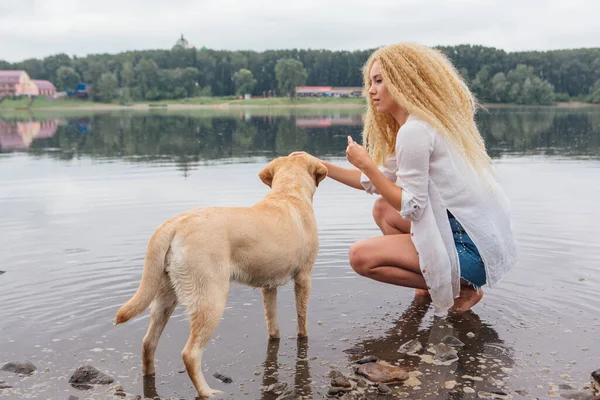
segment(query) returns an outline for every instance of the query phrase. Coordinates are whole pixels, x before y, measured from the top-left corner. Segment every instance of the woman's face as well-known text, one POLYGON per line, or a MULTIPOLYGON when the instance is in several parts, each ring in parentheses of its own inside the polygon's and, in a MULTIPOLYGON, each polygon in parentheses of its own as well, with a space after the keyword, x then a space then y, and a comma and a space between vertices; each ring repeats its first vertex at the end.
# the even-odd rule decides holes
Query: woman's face
POLYGON ((370 72, 371 85, 368 92, 373 103, 377 109, 378 112, 392 113, 399 106, 391 96, 386 88, 381 72, 380 63, 377 59, 373 65, 370 72))

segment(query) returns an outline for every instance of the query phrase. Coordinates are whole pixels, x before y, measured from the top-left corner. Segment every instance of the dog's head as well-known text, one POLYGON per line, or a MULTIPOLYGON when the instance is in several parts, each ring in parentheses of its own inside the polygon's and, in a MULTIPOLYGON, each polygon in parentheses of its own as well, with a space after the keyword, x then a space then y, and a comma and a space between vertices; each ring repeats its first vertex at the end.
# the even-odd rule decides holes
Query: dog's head
POLYGON ((327 168, 315 157, 303 152, 298 152, 288 155, 290 156, 279 157, 271 161, 263 168, 259 174, 260 180, 271 188, 274 177, 278 171, 292 167, 297 170, 299 166, 300 169, 305 171, 313 177, 316 187, 327 175, 327 168))

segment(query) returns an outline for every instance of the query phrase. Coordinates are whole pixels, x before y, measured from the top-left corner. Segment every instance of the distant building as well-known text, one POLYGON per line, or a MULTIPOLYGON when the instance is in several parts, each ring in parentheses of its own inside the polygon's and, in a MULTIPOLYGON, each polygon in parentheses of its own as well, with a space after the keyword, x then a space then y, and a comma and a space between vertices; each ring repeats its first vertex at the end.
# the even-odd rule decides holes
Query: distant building
POLYGON ((7 96, 36 96, 40 94, 37 86, 30 78, 28 74, 23 70, 0 70, 0 98, 7 96))
POLYGON ((296 89, 296 97, 319 97, 330 96, 333 88, 330 86, 297 86, 296 89))
POLYGON ((296 96, 299 97, 358 97, 362 96, 362 87, 343 87, 321 86, 297 86, 296 89, 296 96))
POLYGON ((191 46, 187 39, 184 38, 183 33, 180 38, 181 39, 178 39, 172 49, 174 50, 183 49, 189 49, 193 48, 192 44, 191 46))
POLYGON ((362 95, 363 88, 361 87, 334 87, 332 90, 333 96, 338 97, 361 97, 362 95))
POLYGON ((88 84, 84 83, 79 83, 75 89, 73 90, 70 89, 66 91, 67 96, 74 97, 82 99, 88 99, 91 95, 92 90, 92 86, 88 84))
POLYGON ((39 95, 41 96, 50 97, 54 97, 56 93, 56 89, 54 85, 49 81, 45 80, 33 80, 33 81, 36 85, 38 87, 39 95))

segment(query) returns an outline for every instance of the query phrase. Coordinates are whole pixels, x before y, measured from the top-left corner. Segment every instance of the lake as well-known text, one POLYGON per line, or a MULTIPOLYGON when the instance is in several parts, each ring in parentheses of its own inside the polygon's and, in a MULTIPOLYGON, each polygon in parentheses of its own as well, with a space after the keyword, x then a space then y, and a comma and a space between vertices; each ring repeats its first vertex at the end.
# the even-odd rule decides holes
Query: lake
MULTIPOLYGON (((156 355, 156 379, 144 381, 141 374, 141 341, 148 324, 149 312, 119 327, 113 325, 116 310, 137 290, 146 246, 156 226, 177 213, 202 206, 251 206, 269 191, 256 175, 269 159, 300 149, 345 166, 346 135, 361 141, 361 110, 250 110, 80 113, 39 117, 0 117, 0 271, 0 362, 30 360, 39 368, 33 376, 22 378, 0 371, 0 382, 13 388, 0 389, 0 398, 65 399, 72 395, 82 398, 112 398, 117 383, 129 394, 166 398, 194 398, 195 392, 180 356, 189 332, 183 309, 178 308, 164 331, 156 355), (71 387, 67 380, 78 366, 88 363, 116 378, 114 384, 85 392, 71 387)), ((203 365, 208 384, 227 393, 226 399, 277 399, 277 395, 260 391, 263 386, 285 381, 306 398, 324 398, 330 380, 323 375, 333 368, 348 373, 354 360, 371 355, 421 373, 419 385, 393 389, 411 398, 452 399, 475 398, 465 387, 484 392, 503 391, 517 398, 548 398, 561 384, 580 389, 600 365, 600 316, 598 298, 600 279, 600 109, 502 108, 478 113, 478 122, 502 184, 512 203, 513 220, 519 246, 519 263, 496 289, 488 289, 481 303, 465 316, 439 324, 431 310, 412 302, 413 290, 385 285, 357 276, 348 265, 348 248, 353 241, 379 234, 370 212, 375 198, 327 179, 318 188, 313 202, 320 236, 320 252, 313 272, 308 341, 296 341, 292 285, 279 290, 278 309, 282 337, 279 343, 268 343, 260 290, 233 285, 222 321, 206 349, 203 365), (449 366, 433 366, 416 357, 404 357, 396 351, 404 343, 417 337, 425 347, 449 333, 465 342, 458 361, 449 366), (231 377, 234 383, 224 384, 211 376, 218 371, 231 377), (457 381, 455 389, 444 389, 447 381, 457 381)))

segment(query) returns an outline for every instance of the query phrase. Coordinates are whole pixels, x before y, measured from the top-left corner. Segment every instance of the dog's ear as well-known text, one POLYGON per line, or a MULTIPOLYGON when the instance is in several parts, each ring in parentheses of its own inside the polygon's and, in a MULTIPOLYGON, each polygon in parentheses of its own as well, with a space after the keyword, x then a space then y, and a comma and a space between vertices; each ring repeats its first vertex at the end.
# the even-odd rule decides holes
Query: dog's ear
POLYGON ((318 162, 315 167, 314 174, 317 188, 321 180, 325 179, 328 173, 328 169, 325 166, 325 165, 320 162, 318 162))
POLYGON ((273 175, 273 169, 271 164, 267 164, 259 173, 259 177, 263 183, 270 187, 271 187, 272 183, 273 175))
POLYGON ((270 162, 260 171, 259 176, 259 177, 263 183, 270 187, 271 187, 273 179, 273 177, 275 173, 275 168, 278 163, 279 159, 275 159, 270 162))

